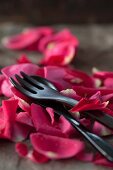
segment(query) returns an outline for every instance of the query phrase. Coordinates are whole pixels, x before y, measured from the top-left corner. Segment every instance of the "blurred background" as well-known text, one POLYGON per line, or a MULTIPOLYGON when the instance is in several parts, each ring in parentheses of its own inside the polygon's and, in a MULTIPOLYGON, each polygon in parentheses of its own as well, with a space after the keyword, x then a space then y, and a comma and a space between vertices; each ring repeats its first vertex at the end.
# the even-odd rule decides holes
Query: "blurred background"
MULTIPOLYGON (((13 34, 19 33, 26 27, 32 26, 52 25, 56 29, 60 30, 64 28, 69 28, 72 34, 76 35, 80 43, 79 49, 74 63, 75 67, 83 70, 89 72, 91 72, 92 67, 96 67, 100 69, 107 70, 113 70, 113 11, 113 0, 0 0, 0 41, 6 36, 15 35, 13 34)), ((2 46, 0 42, 0 61, 1 65, 7 65, 15 63, 14 57, 15 59, 23 52, 19 51, 14 51, 8 50, 2 46), (4 57, 8 59, 4 60, 4 57)), ((28 56, 32 58, 35 61, 37 61, 37 55, 40 60, 41 56, 39 54, 35 53, 26 52, 28 56)))
POLYGON ((11 21, 26 22, 30 22, 34 24, 39 24, 43 25, 48 24, 56 24, 63 23, 68 24, 66 23, 73 24, 80 24, 85 23, 83 24, 90 23, 109 23, 113 22, 113 0, 16 0, 0 0, 0 21, 11 21))

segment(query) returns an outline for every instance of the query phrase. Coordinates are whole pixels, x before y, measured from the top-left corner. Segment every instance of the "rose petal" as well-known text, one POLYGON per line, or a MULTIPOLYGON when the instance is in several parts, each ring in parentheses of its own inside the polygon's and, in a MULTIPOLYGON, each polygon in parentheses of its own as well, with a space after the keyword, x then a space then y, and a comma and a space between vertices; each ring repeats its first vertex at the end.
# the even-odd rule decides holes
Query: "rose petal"
POLYGON ((20 157, 26 157, 26 156, 28 153, 28 148, 26 144, 22 143, 18 142, 20 143, 16 143, 15 148, 16 151, 20 157))
POLYGON ((108 102, 103 102, 102 104, 99 100, 95 99, 94 100, 92 99, 82 98, 79 102, 79 103, 75 105, 71 110, 70 108, 70 112, 73 113, 82 111, 93 110, 101 110, 105 108, 107 106, 108 102))
POLYGON ((71 62, 75 55, 75 47, 69 44, 65 43, 61 43, 56 45, 52 48, 47 48, 45 52, 44 51, 45 56, 44 57, 41 61, 41 64, 46 65, 58 65, 63 66, 69 64, 71 62))
POLYGON ((45 37, 43 36, 51 35, 53 33, 53 29, 49 27, 42 27, 38 28, 33 28, 27 29, 21 33, 16 35, 4 38, 3 38, 2 42, 5 47, 10 49, 17 50, 23 50, 21 49, 28 50, 33 50, 31 51, 35 50, 38 51, 38 45, 40 38, 45 37))
POLYGON ((57 33, 52 35, 52 34, 45 37, 40 40, 39 44, 38 48, 39 47, 40 52, 44 52, 46 48, 52 44, 54 45, 55 44, 63 42, 67 43, 66 42, 70 44, 71 45, 75 46, 75 48, 77 48, 79 44, 79 42, 77 38, 71 34, 71 32, 67 29, 63 29, 63 30, 57 33))
POLYGON ((14 125, 16 117, 16 112, 18 104, 18 100, 5 100, 1 102, 3 103, 2 104, 4 115, 5 128, 3 134, 5 136, 9 139, 12 139, 14 129, 14 125))
POLYGON ((40 153, 35 150, 29 151, 29 154, 27 155, 27 159, 28 158, 34 162, 37 163, 45 163, 49 161, 49 158, 44 155, 40 153))
POLYGON ((93 163, 97 165, 100 165, 108 167, 113 167, 113 163, 109 161, 99 154, 97 153, 94 159, 93 163))
POLYGON ((19 112, 16 117, 16 121, 20 123, 28 125, 32 127, 33 127, 33 125, 30 114, 27 112, 19 112))
POLYGON ((16 61, 17 61, 17 64, 30 63, 32 63, 29 58, 28 58, 26 54, 22 54, 16 61))
POLYGON ((34 104, 32 104, 31 107, 31 113, 32 119, 34 126, 36 129, 36 131, 43 133, 52 135, 65 137, 66 135, 62 133, 62 131, 56 127, 51 124, 50 116, 49 115, 46 111, 47 110, 44 110, 41 106, 34 104))
POLYGON ((60 137, 47 135, 39 133, 34 133, 36 134, 31 134, 30 138, 31 140, 31 142, 35 150, 40 153, 46 156, 51 159, 63 159, 75 156, 76 155, 84 149, 84 145, 83 142, 79 141, 79 140, 63 138, 60 137))
POLYGON ((26 63, 24 64, 17 64, 5 67, 1 70, 1 71, 5 77, 9 79, 9 77, 10 77, 16 74, 20 74, 20 71, 22 71, 26 73, 27 74, 32 75, 36 75, 37 72, 39 67, 37 65, 30 63, 26 63))

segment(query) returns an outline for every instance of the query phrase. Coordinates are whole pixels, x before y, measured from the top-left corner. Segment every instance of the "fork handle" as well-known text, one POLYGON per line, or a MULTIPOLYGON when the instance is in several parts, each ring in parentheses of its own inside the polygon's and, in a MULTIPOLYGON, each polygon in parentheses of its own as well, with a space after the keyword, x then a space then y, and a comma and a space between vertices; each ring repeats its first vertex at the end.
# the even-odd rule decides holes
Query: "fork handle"
MULTIPOLYGON (((85 114, 83 115, 90 117, 95 120, 101 123, 111 129, 113 129, 113 116, 111 116, 103 112, 92 113, 92 111, 84 111, 85 114)), ((67 105, 73 106, 77 104, 78 102, 78 101, 69 97, 65 96, 64 97, 61 93, 60 96, 58 100, 61 102, 62 101, 64 103, 69 104, 67 105)))
POLYGON ((83 135, 85 139, 91 143, 93 147, 97 149, 106 159, 112 162, 113 162, 113 146, 112 146, 107 142, 105 141, 100 137, 95 134, 91 133, 87 128, 78 121, 72 117, 72 116, 66 108, 65 110, 65 107, 61 104, 63 103, 58 103, 58 105, 54 102, 48 103, 50 104, 36 100, 34 100, 34 103, 41 105, 43 107, 50 107, 54 109, 55 113, 59 115, 63 115, 72 125, 77 131, 83 135))
POLYGON ((105 141, 100 137, 95 134, 94 134, 90 132, 79 122, 72 117, 67 110, 63 110, 63 112, 61 111, 59 111, 63 113, 62 114, 73 126, 78 131, 93 145, 100 153, 110 161, 113 162, 113 146, 108 143, 105 141))

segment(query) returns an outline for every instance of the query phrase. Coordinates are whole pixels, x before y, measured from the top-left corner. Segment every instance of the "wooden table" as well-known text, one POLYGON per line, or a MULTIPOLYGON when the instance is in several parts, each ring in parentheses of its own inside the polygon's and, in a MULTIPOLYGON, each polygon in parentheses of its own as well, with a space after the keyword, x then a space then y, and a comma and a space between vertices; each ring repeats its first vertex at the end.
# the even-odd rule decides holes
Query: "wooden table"
MULTIPOLYGON (((98 69, 105 70, 113 70, 113 25, 89 25, 85 26, 85 25, 78 26, 78 25, 75 26, 59 25, 53 27, 60 29, 66 27, 70 28, 73 33, 77 36, 80 41, 80 47, 78 53, 78 55, 74 62, 75 68, 83 70, 89 73, 91 73, 92 67, 97 67, 98 69)), ((106 170, 106 167, 102 167, 94 165, 90 163, 85 163, 76 161, 71 159, 72 160, 54 161, 50 161, 49 163, 40 165, 41 164, 35 164, 30 161, 22 159, 19 158, 14 149, 14 144, 10 142, 7 142, 1 139, 0 144, 0 170, 29 170, 27 169, 34 170, 52 170, 54 167, 54 170, 63 170, 61 169, 70 170, 106 170)), ((4 49, 1 44, 0 47, 0 65, 5 66, 12 64, 14 64, 16 59, 23 52, 17 52, 11 51, 4 49)), ((11 23, 5 23, 1 24, 0 22, 0 39, 5 36, 13 34, 22 30, 26 25, 18 25, 11 23)), ((28 56, 35 62, 41 58, 41 55, 37 55, 37 53, 28 53, 27 51, 28 56)), ((111 169, 113 168, 108 168, 111 169)))

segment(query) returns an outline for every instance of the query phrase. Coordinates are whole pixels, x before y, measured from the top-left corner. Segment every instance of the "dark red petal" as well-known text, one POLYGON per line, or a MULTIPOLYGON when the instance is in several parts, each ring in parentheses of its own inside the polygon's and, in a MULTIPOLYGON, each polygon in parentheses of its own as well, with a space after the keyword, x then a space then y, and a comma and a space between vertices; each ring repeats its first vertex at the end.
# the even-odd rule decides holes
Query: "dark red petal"
POLYGON ((22 54, 17 60, 18 65, 19 64, 28 63, 32 63, 29 58, 28 58, 26 54, 22 54))
POLYGON ((77 160, 87 162, 92 162, 94 158, 94 153, 88 153, 82 152, 75 156, 75 157, 77 160))
POLYGON ((15 148, 15 149, 19 156, 24 157, 26 157, 28 153, 28 148, 26 144, 22 143, 18 142, 20 143, 16 143, 15 148))
POLYGON ((95 158, 94 159, 93 163, 97 165, 100 165, 108 167, 113 167, 113 163, 109 161, 106 160, 108 159, 106 159, 102 156, 100 154, 96 154, 95 158))
POLYGON ((44 155, 40 153, 35 150, 29 151, 29 154, 27 155, 27 159, 28 158, 34 162, 37 163, 45 163, 49 161, 49 158, 44 155))

